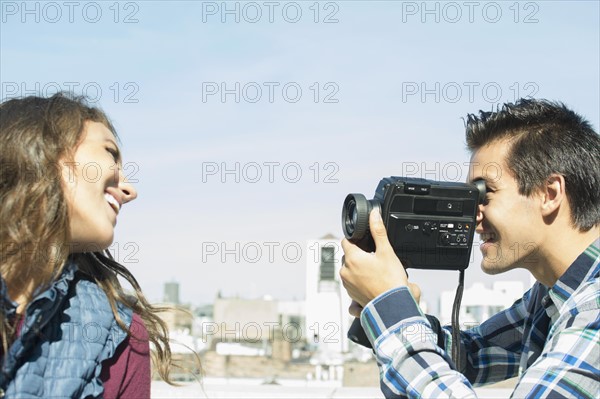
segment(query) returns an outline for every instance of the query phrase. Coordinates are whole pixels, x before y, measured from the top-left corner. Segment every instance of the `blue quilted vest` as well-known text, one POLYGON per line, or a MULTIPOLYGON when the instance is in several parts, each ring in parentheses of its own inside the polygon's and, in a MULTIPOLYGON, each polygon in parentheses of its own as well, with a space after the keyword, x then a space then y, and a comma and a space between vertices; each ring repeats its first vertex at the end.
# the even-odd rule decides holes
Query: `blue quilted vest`
MULTIPOLYGON (((8 353, 3 356, 0 377, 0 397, 11 398, 92 398, 102 397, 103 387, 100 377, 103 361, 111 358, 115 353, 117 348, 127 335, 117 324, 105 293, 94 282, 77 278, 77 266, 71 262, 66 265, 60 278, 46 291, 36 297, 28 307, 19 337, 10 347, 8 353)), ((6 318, 15 313, 16 306, 8 297, 5 284, 2 279, 0 292, 6 318)), ((129 327, 132 317, 132 310, 118 303, 118 313, 125 324, 129 327)))

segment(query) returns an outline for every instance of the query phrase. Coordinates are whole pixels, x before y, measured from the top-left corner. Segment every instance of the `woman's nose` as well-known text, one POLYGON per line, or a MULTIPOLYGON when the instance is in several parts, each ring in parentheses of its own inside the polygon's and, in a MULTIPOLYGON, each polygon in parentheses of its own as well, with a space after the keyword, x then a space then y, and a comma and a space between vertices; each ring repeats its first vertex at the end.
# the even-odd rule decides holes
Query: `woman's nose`
POLYGON ((127 181, 123 180, 119 182, 119 190, 121 190, 123 203, 124 204, 134 200, 138 197, 137 191, 133 185, 127 181))

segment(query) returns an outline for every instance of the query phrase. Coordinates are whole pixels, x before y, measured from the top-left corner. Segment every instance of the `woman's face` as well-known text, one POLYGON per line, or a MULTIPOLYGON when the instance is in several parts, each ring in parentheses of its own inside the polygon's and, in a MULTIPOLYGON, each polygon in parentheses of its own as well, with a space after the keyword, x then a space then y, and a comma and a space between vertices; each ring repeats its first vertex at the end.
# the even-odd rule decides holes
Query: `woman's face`
POLYGON ((83 252, 104 250, 110 246, 113 240, 117 216, 123 205, 137 197, 137 193, 133 186, 125 180, 121 167, 120 153, 114 136, 110 130, 102 123, 87 121, 85 125, 81 140, 74 153, 74 160, 62 161, 63 179, 65 186, 65 192, 69 209, 71 241, 71 252, 83 252))

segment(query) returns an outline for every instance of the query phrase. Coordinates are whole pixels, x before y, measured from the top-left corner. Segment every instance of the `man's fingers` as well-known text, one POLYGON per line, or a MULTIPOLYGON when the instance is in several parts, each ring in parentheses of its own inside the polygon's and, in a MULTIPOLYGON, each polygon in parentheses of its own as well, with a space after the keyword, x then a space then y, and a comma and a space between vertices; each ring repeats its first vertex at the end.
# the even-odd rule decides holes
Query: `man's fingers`
POLYGON ((345 238, 341 240, 341 244, 344 255, 344 258, 343 263, 345 263, 346 259, 349 258, 353 258, 357 256, 359 256, 365 252, 359 247, 345 238))
POLYGON ((353 244, 345 238, 341 240, 341 243, 342 249, 345 254, 349 252, 350 251, 352 251, 355 246, 354 244, 353 244))
POLYGON ((369 223, 371 234, 375 243, 377 253, 378 252, 388 252, 391 247, 383 221, 380 213, 378 209, 373 209, 369 216, 369 223))
POLYGON ((421 293, 420 287, 417 284, 409 282, 408 285, 411 293, 418 305, 420 303, 420 299, 421 293))
POLYGON ((360 317, 361 311, 362 313, 363 308, 359 303, 353 300, 349 308, 349 312, 352 316, 356 317, 360 317))

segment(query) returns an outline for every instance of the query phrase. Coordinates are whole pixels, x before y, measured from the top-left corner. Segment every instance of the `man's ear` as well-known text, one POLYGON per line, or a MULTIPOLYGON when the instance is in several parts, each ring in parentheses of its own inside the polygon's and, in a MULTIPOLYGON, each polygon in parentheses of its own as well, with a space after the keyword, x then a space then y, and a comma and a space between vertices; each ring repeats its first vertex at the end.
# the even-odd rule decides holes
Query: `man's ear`
POLYGON ((541 198, 542 216, 547 217, 552 216, 560 207, 564 200, 566 202, 565 181, 564 176, 557 174, 552 174, 547 179, 545 186, 542 187, 541 198))

